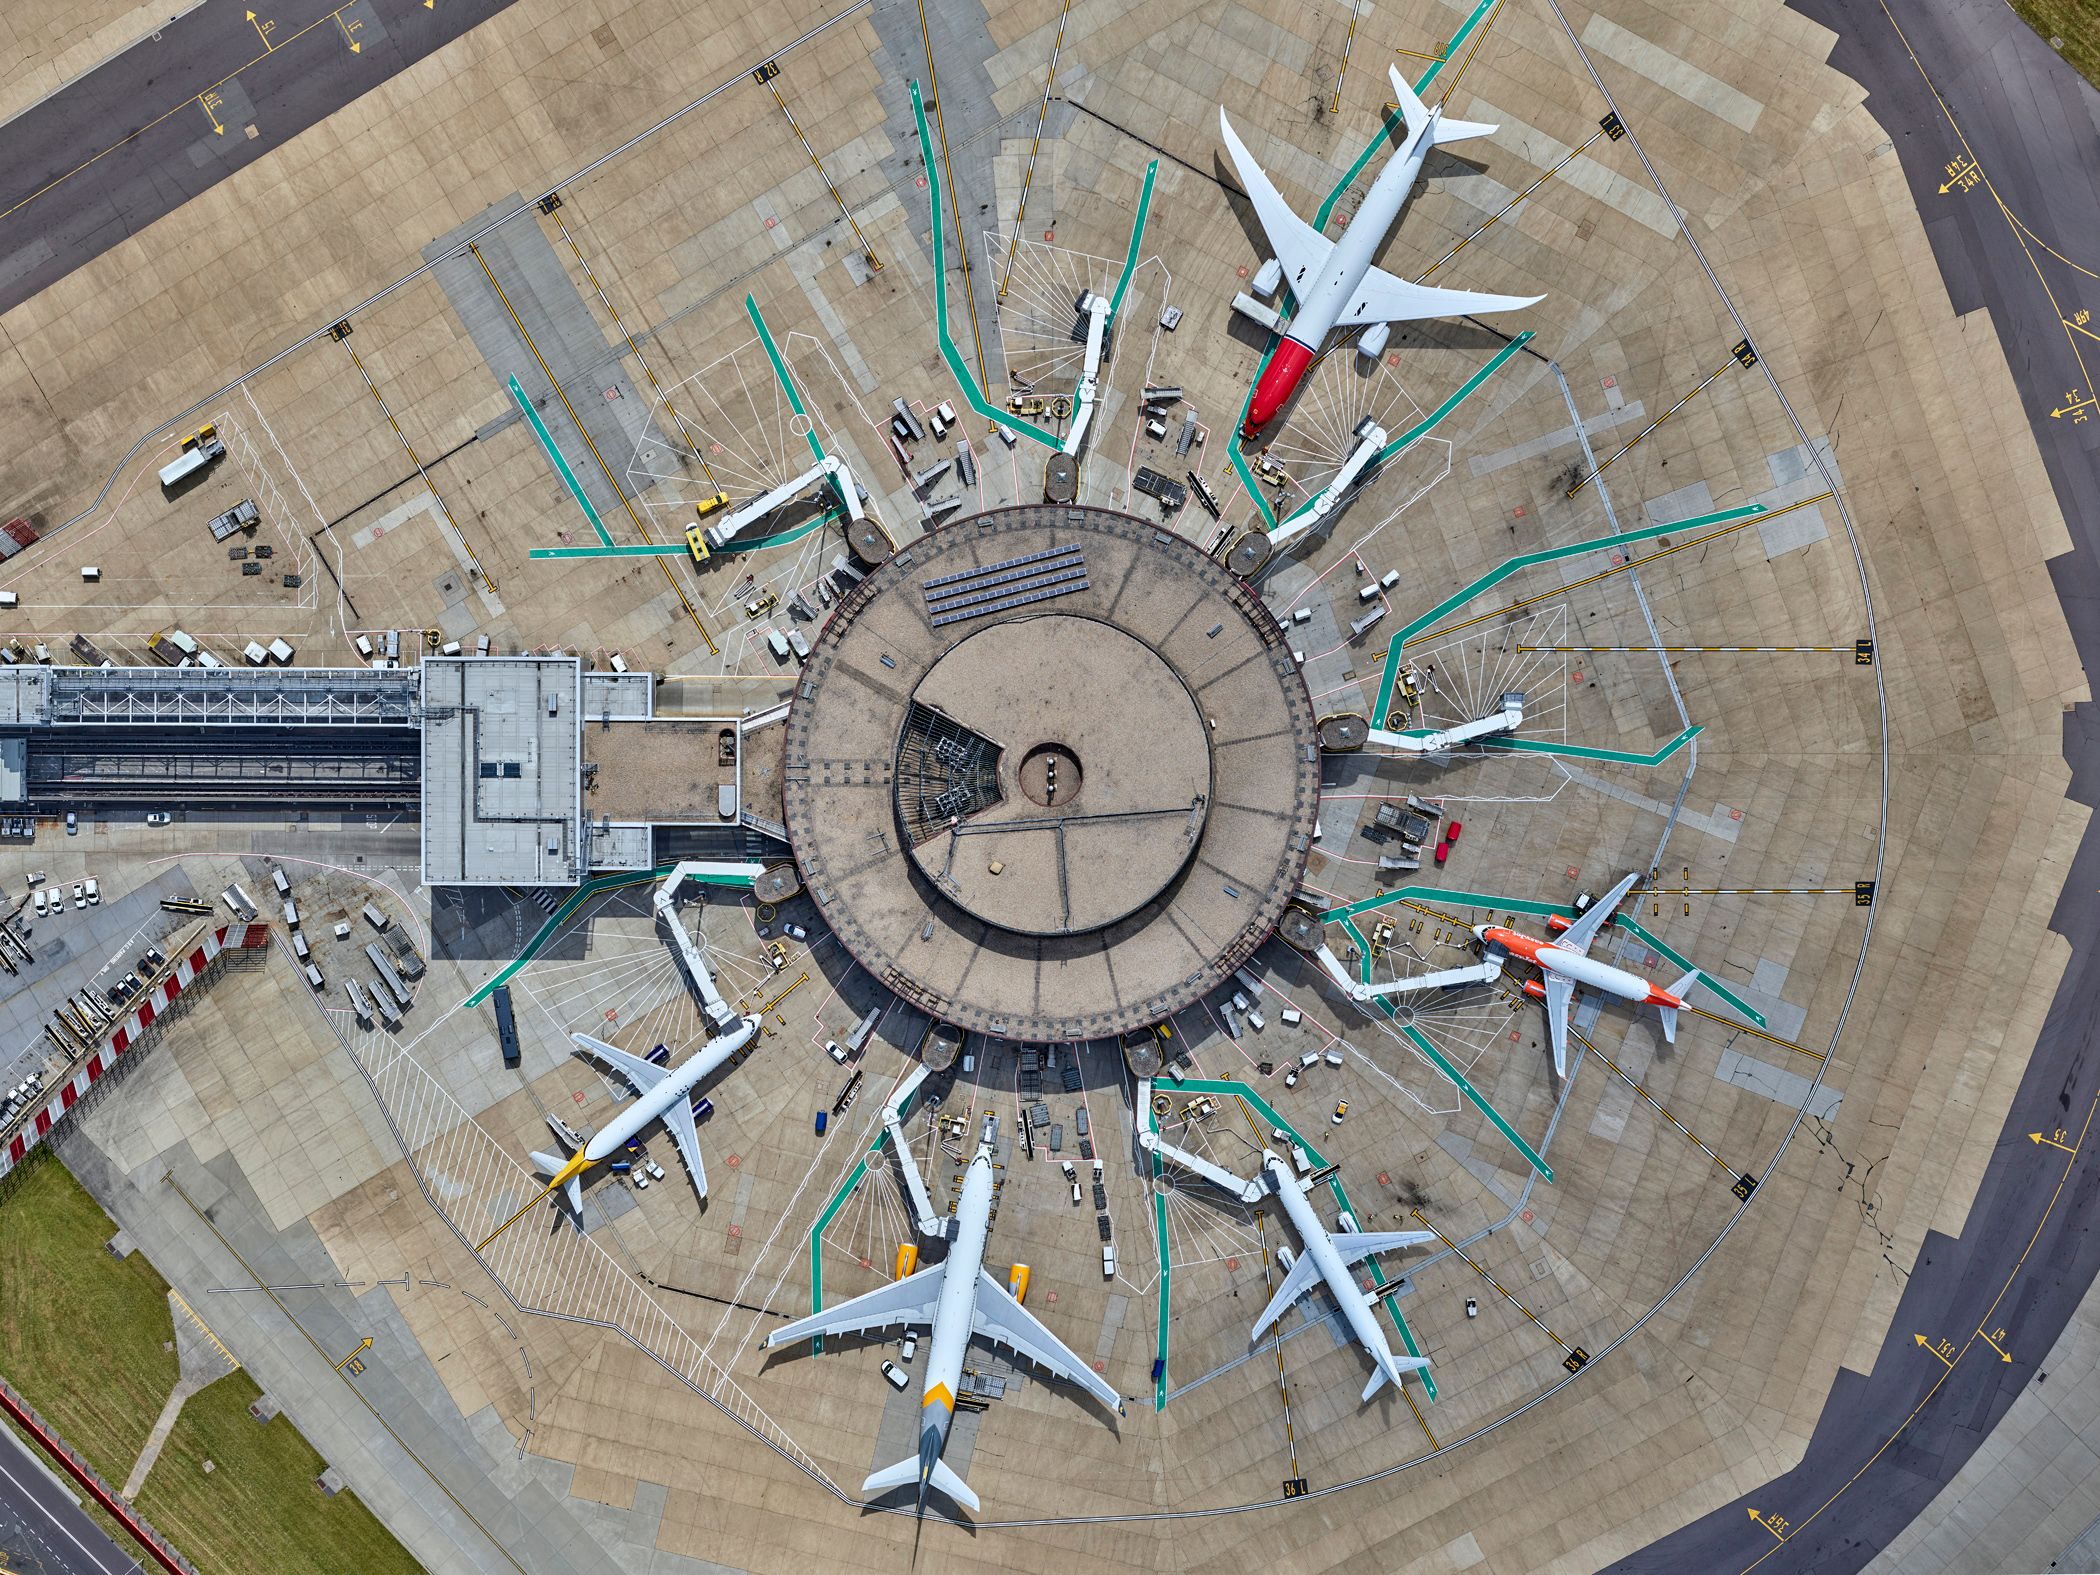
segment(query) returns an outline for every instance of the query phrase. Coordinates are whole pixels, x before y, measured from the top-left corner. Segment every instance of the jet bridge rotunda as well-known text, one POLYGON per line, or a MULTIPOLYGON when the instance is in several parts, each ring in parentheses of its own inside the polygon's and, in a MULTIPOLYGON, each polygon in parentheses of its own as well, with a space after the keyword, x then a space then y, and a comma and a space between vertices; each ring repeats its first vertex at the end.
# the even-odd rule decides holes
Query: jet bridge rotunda
POLYGON ((935 1017, 970 1030, 1036 1043, 1106 1036, 1159 1020, 1216 986, 1270 934, 1304 871, 1317 813, 1320 769, 1314 712, 1283 632, 1250 588, 1181 538, 1136 518, 1098 509, 1023 505, 956 521, 907 547, 850 591, 820 636, 790 705, 783 760, 783 809, 806 888, 850 952, 882 982, 935 1017))

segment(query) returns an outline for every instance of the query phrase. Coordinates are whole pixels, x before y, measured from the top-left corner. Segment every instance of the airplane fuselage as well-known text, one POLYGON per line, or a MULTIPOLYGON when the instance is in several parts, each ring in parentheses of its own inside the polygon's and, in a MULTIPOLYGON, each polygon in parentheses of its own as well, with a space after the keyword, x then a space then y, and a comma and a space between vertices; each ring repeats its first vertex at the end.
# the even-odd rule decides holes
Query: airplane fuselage
POLYGON ((1557 973, 1579 984, 1630 1002, 1676 1009, 1686 1006, 1678 996, 1654 986, 1650 981, 1585 954, 1499 926, 1485 925, 1476 927, 1475 934, 1487 946, 1498 947, 1534 963, 1543 970, 1557 973))
POLYGON ((757 1017, 745 1017, 736 1029, 711 1040, 682 1064, 670 1070, 661 1082, 638 1096, 592 1136, 580 1152, 589 1164, 598 1164, 618 1154, 632 1138, 670 1109, 676 1101, 690 1099, 693 1088, 725 1063, 751 1040, 761 1024, 757 1017))
POLYGON ((1434 127, 1441 110, 1433 110, 1428 125, 1414 133, 1385 166, 1321 267, 1302 269, 1286 280, 1297 304, 1284 337, 1257 382, 1242 430, 1244 437, 1252 439, 1288 401, 1374 263, 1376 256, 1415 184, 1434 139, 1434 127))
POLYGON ((1396 1361, 1384 1332, 1372 1312, 1370 1299, 1357 1283, 1353 1272, 1338 1252, 1288 1163, 1272 1152, 1267 1152, 1262 1166, 1270 1188, 1278 1198, 1301 1243, 1301 1250, 1312 1259, 1320 1276, 1335 1299, 1355 1339, 1380 1369, 1396 1376, 1396 1361))
POLYGON ((964 1359, 972 1335, 976 1301, 994 1187, 991 1161, 992 1125, 989 1119, 977 1152, 965 1170, 956 1212, 956 1235, 949 1248, 926 1353, 919 1434, 920 1502, 923 1507, 925 1486, 952 1424, 964 1359))

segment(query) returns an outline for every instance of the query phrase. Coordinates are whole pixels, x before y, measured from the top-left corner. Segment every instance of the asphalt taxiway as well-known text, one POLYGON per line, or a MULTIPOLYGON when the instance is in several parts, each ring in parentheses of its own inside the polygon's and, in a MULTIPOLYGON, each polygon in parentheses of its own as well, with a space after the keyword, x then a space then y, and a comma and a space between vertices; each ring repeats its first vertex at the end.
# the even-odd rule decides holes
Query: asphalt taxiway
POLYGON ((452 0, 426 7, 421 0, 258 0, 255 7, 223 3, 199 6, 24 112, 4 126, 8 157, 0 163, 0 313, 10 310, 508 6, 512 0, 452 0))
MULTIPOLYGON (((2087 1226, 2100 1184, 2100 1025, 2088 1006, 2100 984, 2100 838, 2088 830, 2049 925, 2075 948, 1959 1239, 1927 1235, 1871 1373, 1840 1370, 1801 1464, 1613 1567, 1624 1571, 1860 1569, 1890 1543, 1961 1469, 2031 1380, 2100 1270, 2100 1235, 2087 1226)), ((1796 9, 1839 34, 1829 64, 1869 88, 1866 107, 1892 138, 1956 313, 1989 310, 2075 546, 2048 566, 2087 673, 2100 668, 2100 417, 2086 367, 2100 373, 2099 340, 2081 343, 2073 309, 2082 262, 2049 249, 2100 235, 2100 97, 1997 0, 1794 0, 1796 9)), ((2064 746, 2078 803, 2100 803, 2100 715, 2087 703, 2065 718, 2064 746)))

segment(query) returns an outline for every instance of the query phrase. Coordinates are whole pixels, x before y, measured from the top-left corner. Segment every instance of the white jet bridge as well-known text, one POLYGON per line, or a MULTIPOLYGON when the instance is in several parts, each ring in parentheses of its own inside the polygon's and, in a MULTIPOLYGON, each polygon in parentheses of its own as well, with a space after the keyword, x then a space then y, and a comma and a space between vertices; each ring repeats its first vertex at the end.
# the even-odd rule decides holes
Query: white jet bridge
POLYGON ((915 1218, 915 1225, 922 1236, 935 1237, 946 1235, 946 1220, 937 1213, 908 1143, 903 1123, 905 1108, 931 1071, 923 1064, 918 1064, 881 1109, 881 1119, 897 1155, 915 1218))
POLYGON ((709 550, 716 551, 750 525, 774 512, 820 481, 828 479, 847 509, 850 520, 857 523, 865 518, 857 485, 844 461, 835 455, 826 455, 817 465, 735 510, 718 523, 706 528, 702 535, 709 550))
POLYGON ((1080 297, 1076 307, 1087 320, 1084 367, 1075 395, 1072 426, 1062 445, 1062 452, 1068 456, 1077 456, 1092 419, 1098 394, 1099 376, 1111 310, 1109 298, 1087 290, 1080 297))
POLYGON ((704 1013, 713 1031, 725 1032, 739 1020, 736 1013, 724 1000, 698 943, 679 921, 675 909, 676 892, 688 878, 723 877, 751 879, 764 872, 763 864, 726 861, 688 861, 677 864, 660 884, 653 900, 654 913, 668 928, 674 946, 702 1000, 704 1013))
POLYGON ((1441 755, 1481 738, 1514 731, 1522 724, 1524 695, 1520 690, 1503 693, 1498 708, 1483 717, 1449 728, 1422 734, 1406 734, 1375 728, 1369 730, 1364 742, 1371 747, 1418 754, 1441 755))
POLYGON ((1342 466, 1307 508, 1282 524, 1271 535, 1271 554, 1284 550, 1296 538, 1324 523, 1345 495, 1384 449, 1389 435, 1375 420, 1367 418, 1355 428, 1357 442, 1342 466))
POLYGON ((1491 952, 1482 962, 1457 968, 1434 971, 1375 985, 1351 978, 1342 962, 1329 946, 1322 944, 1316 956, 1328 975, 1351 999, 1358 1002, 1429 990, 1490 983, 1501 976, 1507 954, 1498 949, 1491 952))

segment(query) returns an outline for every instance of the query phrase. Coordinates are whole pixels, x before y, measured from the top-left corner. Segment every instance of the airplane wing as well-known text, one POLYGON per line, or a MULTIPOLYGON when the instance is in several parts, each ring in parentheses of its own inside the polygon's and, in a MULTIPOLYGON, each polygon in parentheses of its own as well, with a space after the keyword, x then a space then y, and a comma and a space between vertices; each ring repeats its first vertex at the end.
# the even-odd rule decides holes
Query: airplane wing
POLYGON ((1512 311, 1538 303, 1544 296, 1522 297, 1443 289, 1407 282, 1375 266, 1369 268, 1337 320, 1337 326, 1398 322, 1512 311))
POLYGON ((986 1271, 981 1268, 972 1320, 972 1333, 996 1345, 1004 1345, 1033 1364, 1080 1387, 1109 1408, 1120 1409, 1120 1397, 1110 1385, 1062 1343, 986 1271))
POLYGON ((1253 205, 1265 235, 1288 280, 1301 296, 1306 282, 1318 273, 1333 245, 1289 207, 1229 123, 1221 107, 1220 124, 1225 146, 1253 205))
POLYGON ((646 1093, 667 1076, 667 1070, 582 1033, 572 1033, 572 1040, 588 1054, 608 1067, 630 1084, 637 1093, 646 1093))
POLYGON ((686 1098, 682 1096, 672 1102, 662 1117, 663 1125, 674 1141, 697 1195, 704 1199, 707 1195, 707 1181, 692 1110, 686 1098))
POLYGON ((1379 1233, 1333 1232, 1330 1238, 1345 1263, 1353 1264, 1367 1256, 1426 1244, 1437 1239, 1433 1233, 1416 1231, 1379 1233))
POLYGON ((1595 937, 1610 919, 1638 877, 1637 871, 1628 875, 1600 901, 1595 902, 1560 935, 1551 939, 1551 944, 1557 947, 1578 952, 1586 955, 1595 937))
POLYGON ((1566 1077, 1569 1013, 1576 986, 1568 976, 1548 970, 1544 982, 1545 998, 1555 1070, 1559 1077, 1566 1077))
POLYGON ((923 1270, 770 1332, 760 1343, 768 1349, 822 1335, 849 1335, 912 1325, 931 1325, 944 1278, 944 1264, 923 1270))
POLYGON ((1319 1271, 1310 1252, 1301 1251, 1281 1284, 1254 1325, 1252 1336, 1258 1337, 1299 1299, 1320 1281, 1319 1271))

